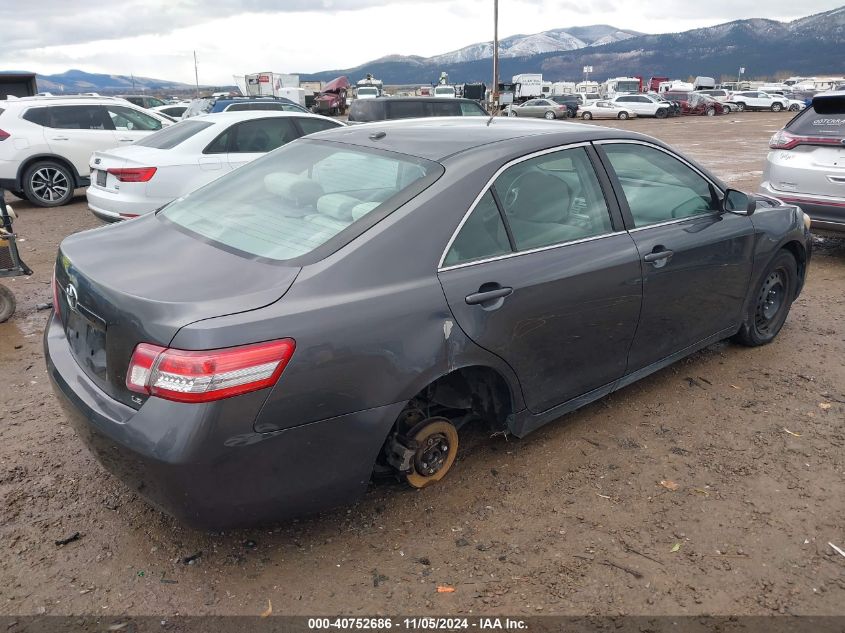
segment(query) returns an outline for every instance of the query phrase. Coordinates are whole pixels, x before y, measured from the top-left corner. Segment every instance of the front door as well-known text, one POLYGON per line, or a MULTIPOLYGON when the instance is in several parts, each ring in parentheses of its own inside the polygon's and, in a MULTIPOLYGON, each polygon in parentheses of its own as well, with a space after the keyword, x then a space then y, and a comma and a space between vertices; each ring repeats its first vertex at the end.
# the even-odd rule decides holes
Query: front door
POLYGON ((116 140, 120 146, 128 145, 147 136, 151 133, 162 128, 161 121, 141 111, 121 105, 110 104, 105 106, 116 132, 116 140))
POLYGON ((638 142, 607 141, 599 144, 610 172, 615 176, 623 192, 623 213, 642 260, 643 276, 643 304, 638 328, 629 357, 629 371, 635 371, 729 328, 739 325, 752 269, 754 230, 749 217, 720 212, 719 191, 701 173, 666 150, 638 142))
POLYGON ((615 225, 589 155, 592 149, 582 146, 544 154, 518 162, 504 171, 478 201, 447 250, 438 275, 456 322, 473 341, 505 360, 518 375, 528 409, 538 413, 618 379, 625 373, 627 352, 634 335, 641 301, 640 261, 633 239, 622 229, 617 210, 615 225))

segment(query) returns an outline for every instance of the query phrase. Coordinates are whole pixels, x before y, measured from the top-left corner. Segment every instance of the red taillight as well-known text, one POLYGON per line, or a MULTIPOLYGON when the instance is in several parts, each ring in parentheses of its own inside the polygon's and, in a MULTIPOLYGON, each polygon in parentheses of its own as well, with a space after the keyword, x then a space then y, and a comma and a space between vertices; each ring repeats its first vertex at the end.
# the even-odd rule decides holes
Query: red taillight
POLYGON ((125 213, 119 213, 120 217, 126 219, 131 219, 139 217, 139 214, 125 213))
POLYGON ((9 133, 1 129, 0 130, 0 141, 4 141, 10 137, 9 133))
POLYGON ((108 168, 108 173, 113 175, 121 182, 148 182, 156 172, 157 168, 153 167, 142 167, 140 168, 108 168))
POLYGON ((791 149, 799 145, 822 145, 843 146, 843 138, 831 137, 797 136, 785 130, 780 130, 773 135, 769 142, 770 149, 791 149))
POLYGON ((139 344, 133 353, 126 376, 126 385, 129 390, 173 401, 198 403, 217 400, 257 390, 274 385, 289 361, 295 349, 295 343, 291 338, 226 349, 203 351, 192 351, 169 349, 146 343, 139 344))

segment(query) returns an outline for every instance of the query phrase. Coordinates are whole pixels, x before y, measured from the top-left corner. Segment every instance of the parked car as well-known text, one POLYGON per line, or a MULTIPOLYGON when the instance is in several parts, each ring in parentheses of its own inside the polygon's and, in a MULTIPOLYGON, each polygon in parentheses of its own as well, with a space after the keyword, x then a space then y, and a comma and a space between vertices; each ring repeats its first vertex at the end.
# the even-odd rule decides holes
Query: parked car
POLYGON ((218 113, 183 121, 129 146, 93 153, 90 160, 92 182, 87 191, 88 207, 95 216, 109 222, 124 220, 151 212, 233 170, 301 136, 344 125, 336 120, 306 113, 259 111, 218 113))
POLYGON ((722 104, 723 108, 728 112, 738 110, 737 104, 730 101, 731 91, 724 89, 710 89, 706 90, 695 91, 699 94, 711 97, 712 98, 722 104))
POLYGON ((721 103, 708 96, 691 91, 668 91, 664 93, 667 99, 670 99, 679 103, 682 115, 695 115, 712 116, 724 114, 726 110, 721 103))
POLYGON ((771 149, 767 156, 760 191, 789 204, 797 204, 813 219, 813 231, 841 236, 845 234, 845 138, 845 91, 819 93, 812 99, 812 105, 798 114, 771 138, 769 145, 771 149))
POLYGON ((191 102, 182 102, 175 104, 169 104, 150 108, 155 112, 163 114, 176 120, 181 119, 191 102))
POLYGON ((54 275, 55 304, 44 337, 48 374, 69 420, 102 465, 164 510, 196 526, 217 527, 277 519, 350 502, 365 491, 372 473, 396 473, 419 489, 443 479, 455 462, 461 427, 482 424, 518 437, 727 336, 753 346, 774 340, 806 278, 811 243, 801 209, 766 201, 758 203, 655 139, 611 128, 513 119, 470 117, 389 122, 331 130, 299 139, 142 218, 99 230, 74 234, 61 242, 54 275))
POLYGON ((186 119, 197 116, 227 111, 241 111, 258 110, 283 111, 308 113, 308 110, 289 99, 282 97, 243 97, 241 98, 204 98, 193 100, 183 114, 181 119, 186 119))
POLYGON ((580 106, 580 100, 572 94, 565 95, 559 95, 549 96, 548 99, 560 105, 566 105, 568 112, 568 117, 573 118, 577 116, 577 113, 580 106))
POLYGON ((360 123, 398 119, 451 116, 490 116, 476 101, 462 98, 448 99, 437 99, 430 97, 376 97, 364 99, 356 99, 352 101, 349 110, 348 123, 360 123))
POLYGON ((559 103, 550 99, 542 98, 532 99, 520 104, 510 104, 505 109, 505 113, 510 117, 531 117, 544 118, 549 120, 571 118, 571 110, 566 103, 559 103))
POLYGON ((638 115, 633 110, 625 106, 609 101, 598 101, 589 103, 580 108, 579 113, 582 118, 587 120, 592 119, 618 119, 622 120, 636 117, 638 115))
POLYGON ((118 97, 124 99, 137 106, 146 109, 150 109, 167 105, 165 101, 156 97, 147 95, 121 95, 118 97))
POLYGON ((638 117, 649 117, 664 118, 668 117, 671 111, 671 105, 667 102, 654 99, 647 95, 641 94, 635 95, 621 95, 610 99, 610 101, 629 109, 636 113, 638 117))
POLYGON ((736 92, 731 94, 729 101, 736 104, 739 111, 752 110, 769 110, 776 112, 789 108, 789 102, 785 97, 773 95, 759 91, 745 91, 743 92, 736 92))
POLYGON ((89 159, 93 152, 134 142, 172 123, 164 117, 119 98, 105 97, 25 97, 20 99, 4 101, 0 107, 0 186, 37 206, 52 207, 68 204, 75 189, 89 185, 89 159))

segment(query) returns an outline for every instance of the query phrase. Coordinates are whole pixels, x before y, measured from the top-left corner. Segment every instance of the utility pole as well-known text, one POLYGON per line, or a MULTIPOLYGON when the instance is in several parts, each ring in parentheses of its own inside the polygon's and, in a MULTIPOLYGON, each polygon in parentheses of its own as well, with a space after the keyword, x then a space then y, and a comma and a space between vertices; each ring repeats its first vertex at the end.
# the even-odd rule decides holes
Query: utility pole
POLYGON ((499 112, 499 70, 498 41, 498 0, 494 0, 494 30, 493 53, 493 103, 492 105, 494 114, 499 112))
POLYGON ((194 50, 193 52, 195 69, 195 73, 196 93, 196 97, 199 98, 199 90, 198 73, 197 62, 196 51, 194 50))

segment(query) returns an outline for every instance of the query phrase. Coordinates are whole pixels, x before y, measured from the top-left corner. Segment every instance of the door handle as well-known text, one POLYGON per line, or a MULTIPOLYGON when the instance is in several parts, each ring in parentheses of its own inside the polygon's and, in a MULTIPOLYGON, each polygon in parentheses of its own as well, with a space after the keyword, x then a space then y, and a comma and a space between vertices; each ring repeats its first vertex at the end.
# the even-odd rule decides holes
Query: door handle
POLYGON ((135 139, 129 138, 122 138, 117 140, 119 140, 119 142, 134 142, 135 139))
POLYGON ((468 305, 475 305, 495 302, 508 296, 513 293, 513 288, 509 287, 502 287, 497 284, 495 288, 487 289, 483 289, 489 284, 484 284, 477 292, 466 296, 465 300, 468 305))
POLYGON ((52 140, 61 141, 65 141, 69 140, 68 137, 60 136, 56 137, 52 137, 52 140))
POLYGON ((661 263, 660 265, 673 256, 674 251, 657 246, 651 253, 646 254, 643 258, 645 262, 654 264, 661 263))

